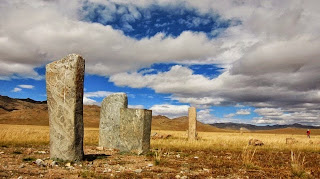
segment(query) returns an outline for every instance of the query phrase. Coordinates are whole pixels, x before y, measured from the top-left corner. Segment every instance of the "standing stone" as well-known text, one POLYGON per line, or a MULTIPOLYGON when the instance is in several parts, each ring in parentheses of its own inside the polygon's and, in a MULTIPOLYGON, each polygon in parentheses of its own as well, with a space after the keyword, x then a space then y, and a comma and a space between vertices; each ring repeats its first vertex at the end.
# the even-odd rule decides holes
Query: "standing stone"
POLYGON ((102 102, 101 106, 99 132, 99 147, 114 148, 120 148, 120 108, 127 108, 128 104, 127 94, 123 93, 114 93, 105 98, 102 102))
POLYGON ((122 146, 119 151, 135 152, 139 154, 143 154, 148 152, 150 148, 150 140, 151 128, 152 116, 152 112, 151 110, 141 109, 137 109, 121 108, 120 111, 120 137, 122 145, 122 146))
POLYGON ((197 119, 196 108, 194 107, 190 107, 188 110, 189 125, 188 136, 188 140, 193 141, 191 140, 196 140, 197 135, 196 132, 196 124, 197 122, 196 117, 197 119))
POLYGON ((46 65, 46 77, 47 99, 49 116, 50 130, 50 157, 64 160, 77 161, 82 160, 84 155, 83 148, 83 137, 84 133, 83 118, 83 89, 85 65, 85 60, 80 55, 72 54, 64 58, 46 65))

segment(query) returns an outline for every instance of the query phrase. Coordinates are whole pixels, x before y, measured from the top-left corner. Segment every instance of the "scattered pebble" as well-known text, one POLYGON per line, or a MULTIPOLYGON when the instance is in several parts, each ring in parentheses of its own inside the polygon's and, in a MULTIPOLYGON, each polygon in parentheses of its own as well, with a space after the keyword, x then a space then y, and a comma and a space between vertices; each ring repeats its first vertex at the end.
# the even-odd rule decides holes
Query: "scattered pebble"
POLYGON ((0 152, 0 154, 4 154, 4 152, 0 152))
POLYGON ((39 166, 46 166, 43 160, 39 159, 38 159, 34 162, 39 166))
POLYGON ((204 168, 203 167, 203 171, 208 172, 211 170, 204 168))
POLYGON ((153 167, 153 165, 154 164, 150 163, 149 162, 148 167, 153 167))
POLYGON ((66 167, 66 169, 72 170, 76 169, 72 166, 68 166, 70 167, 66 167))
POLYGON ((103 151, 104 149, 104 147, 96 147, 96 150, 103 151))
POLYGON ((65 167, 70 167, 71 165, 71 163, 67 163, 66 162, 65 167))
POLYGON ((177 154, 176 157, 179 158, 180 158, 180 154, 177 154))
POLYGON ((111 173, 112 171, 110 168, 108 169, 106 169, 102 172, 105 173, 111 173))
POLYGON ((180 175, 176 175, 176 176, 174 177, 178 179, 182 177, 180 175))
POLYGON ((24 168, 25 166, 26 165, 22 164, 18 167, 20 168, 24 168))
POLYGON ((34 153, 41 154, 46 154, 46 151, 37 151, 34 153))
POLYGON ((200 157, 196 156, 193 158, 197 159, 200 157))
POLYGON ((23 179, 23 176, 20 176, 16 179, 23 179))
POLYGON ((52 161, 50 164, 50 166, 53 166, 51 167, 56 166, 56 161, 52 161))
POLYGON ((120 166, 119 170, 121 171, 125 170, 125 167, 121 166, 120 166))
POLYGON ((142 169, 136 169, 135 172, 137 173, 141 173, 142 171, 142 169))
POLYGON ((187 179, 189 177, 185 176, 183 176, 179 179, 187 179))

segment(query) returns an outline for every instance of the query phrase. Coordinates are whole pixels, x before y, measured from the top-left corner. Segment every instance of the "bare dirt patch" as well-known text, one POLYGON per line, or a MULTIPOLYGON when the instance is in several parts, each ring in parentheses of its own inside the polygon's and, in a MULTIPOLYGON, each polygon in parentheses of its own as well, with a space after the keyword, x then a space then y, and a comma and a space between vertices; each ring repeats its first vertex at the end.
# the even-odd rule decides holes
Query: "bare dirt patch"
POLYGON ((194 151, 190 150, 178 151, 173 151, 161 149, 153 149, 147 156, 140 156, 129 153, 123 153, 113 150, 97 150, 95 146, 89 146, 85 147, 86 160, 77 163, 62 161, 57 161, 52 167, 49 157, 49 148, 45 145, 41 146, 27 147, 0 146, 0 178, 17 178, 21 176, 24 178, 117 178, 288 178, 301 177, 320 178, 320 152, 301 152, 301 155, 305 157, 306 162, 304 168, 305 174, 298 176, 292 173, 291 161, 290 157, 291 155, 290 151, 270 151, 264 150, 255 152, 251 165, 245 165, 241 157, 242 151, 230 151, 212 150, 194 151), (43 160, 46 165, 37 165, 35 161, 39 159, 43 160))

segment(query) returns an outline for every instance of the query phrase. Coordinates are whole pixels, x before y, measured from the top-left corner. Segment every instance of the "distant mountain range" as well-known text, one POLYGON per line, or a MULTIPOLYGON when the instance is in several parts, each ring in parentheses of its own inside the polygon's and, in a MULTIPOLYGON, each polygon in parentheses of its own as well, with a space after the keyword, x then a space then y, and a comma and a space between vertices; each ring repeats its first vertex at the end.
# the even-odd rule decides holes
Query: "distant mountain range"
MULTIPOLYGON (((0 96, 0 124, 30 125, 49 125, 48 109, 46 101, 36 101, 29 98, 25 99, 18 99, 12 98, 5 96, 0 96)), ((165 116, 158 115, 152 117, 152 130, 165 130, 186 131, 188 128, 188 117, 185 116, 173 119, 170 119, 165 116)), ((84 127, 92 127, 96 128, 99 127, 100 113, 100 107, 95 105, 84 105, 83 117, 84 119, 84 127)), ((225 131, 224 129, 220 129, 210 125, 204 124, 198 121, 197 126, 197 131, 218 132, 225 131)))
POLYGON ((211 125, 218 128, 222 129, 237 130, 241 130, 239 129, 246 130, 272 130, 277 129, 292 128, 309 129, 320 129, 320 127, 314 126, 310 126, 302 125, 297 123, 286 125, 274 125, 258 126, 250 124, 236 123, 212 123, 214 124, 209 124, 211 125))
MULTIPOLYGON (((8 124, 31 125, 49 125, 47 101, 36 101, 30 98, 24 99, 18 99, 12 98, 5 96, 0 96, 0 124, 8 124)), ((272 130, 288 128, 313 129, 320 129, 320 127, 309 126, 305 126, 300 124, 284 125, 261 126, 257 126, 249 124, 229 123, 224 123, 204 124, 200 122, 197 122, 197 130, 207 132, 220 132, 227 131, 231 132, 235 130, 253 131, 272 130)), ((188 128, 188 117, 184 116, 173 119, 169 119, 168 117, 159 115, 152 117, 152 130, 165 130, 186 131, 188 128)), ((100 113, 100 107, 95 105, 84 105, 84 110, 83 114, 84 118, 84 123, 85 127, 99 127, 100 113)))

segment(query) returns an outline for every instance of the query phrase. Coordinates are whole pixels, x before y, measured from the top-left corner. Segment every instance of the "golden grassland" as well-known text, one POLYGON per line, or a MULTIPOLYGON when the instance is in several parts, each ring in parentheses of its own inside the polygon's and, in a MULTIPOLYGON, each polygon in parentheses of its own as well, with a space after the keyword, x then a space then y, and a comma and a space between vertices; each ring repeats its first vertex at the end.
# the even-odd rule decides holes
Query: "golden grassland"
MULTIPOLYGON (((247 133, 211 132, 199 132, 198 134, 199 140, 191 142, 187 141, 187 136, 185 131, 173 131, 153 130, 152 133, 156 132, 160 134, 169 134, 173 136, 167 139, 161 139, 151 140, 151 148, 156 149, 174 150, 178 151, 189 150, 243 150, 243 148, 247 146, 249 139, 253 138, 263 141, 265 145, 259 147, 259 150, 283 150, 306 151, 312 151, 316 152, 320 151, 320 135, 312 135, 310 140, 304 135, 299 134, 295 135, 291 134, 281 134, 259 133, 247 133), (293 144, 286 144, 286 138, 293 138, 298 142, 293 144)), ((15 125, 0 124, 0 145, 20 146, 23 145, 29 146, 38 145, 49 145, 49 126, 15 125)), ((99 128, 85 128, 84 145, 89 145, 93 146, 98 144, 99 128)))

